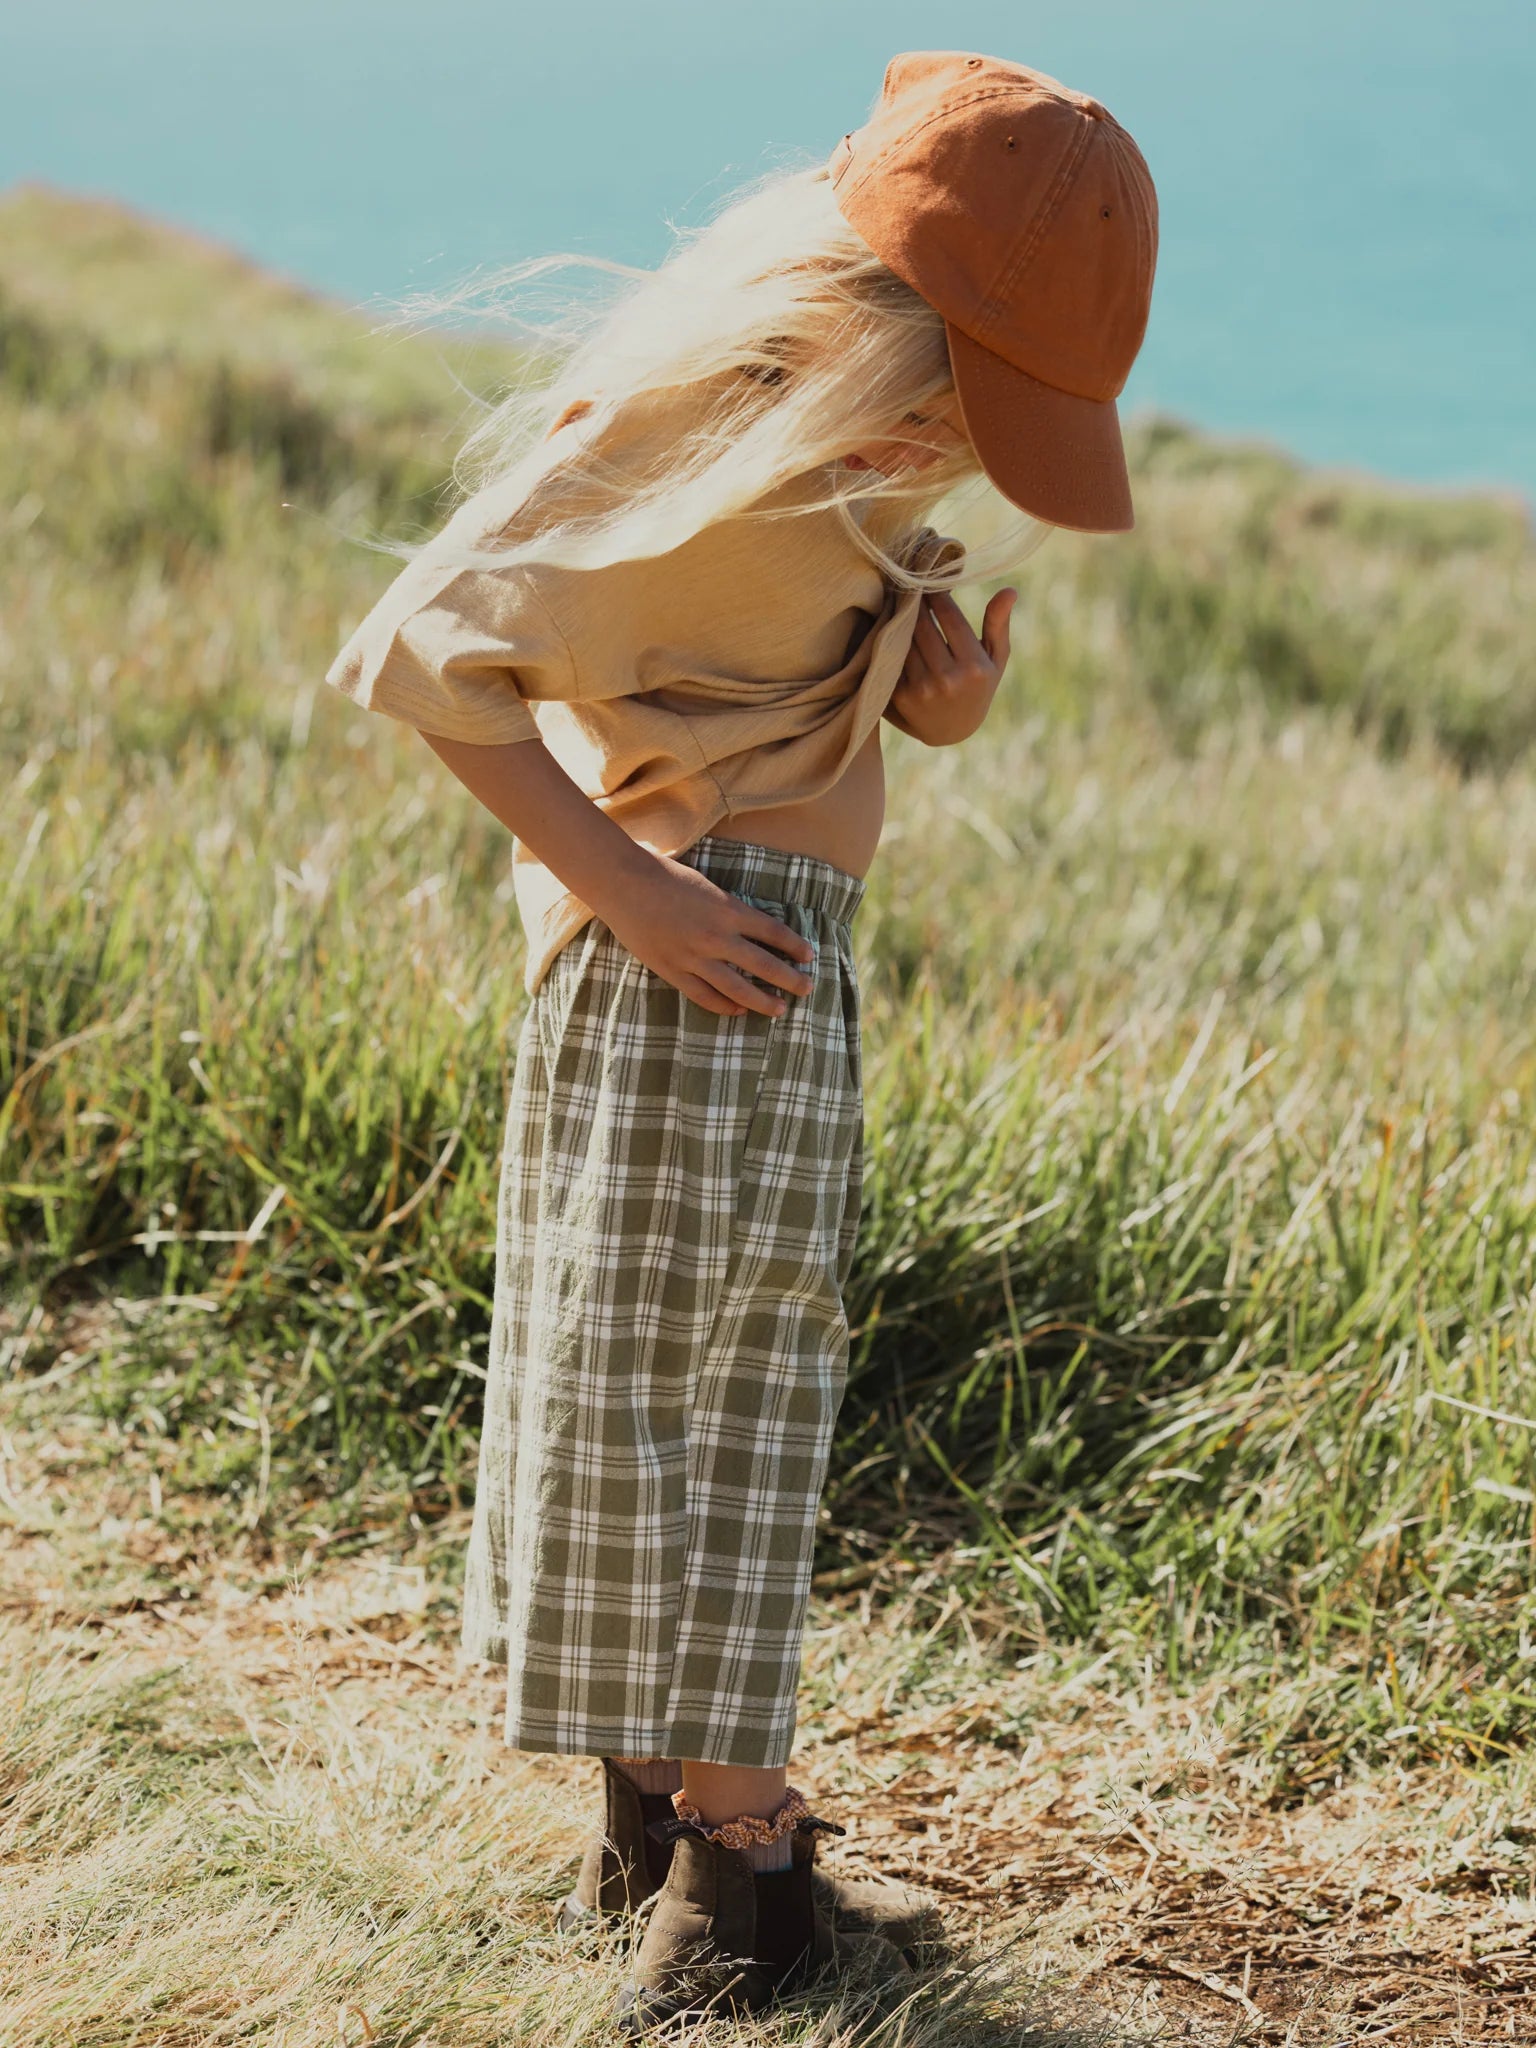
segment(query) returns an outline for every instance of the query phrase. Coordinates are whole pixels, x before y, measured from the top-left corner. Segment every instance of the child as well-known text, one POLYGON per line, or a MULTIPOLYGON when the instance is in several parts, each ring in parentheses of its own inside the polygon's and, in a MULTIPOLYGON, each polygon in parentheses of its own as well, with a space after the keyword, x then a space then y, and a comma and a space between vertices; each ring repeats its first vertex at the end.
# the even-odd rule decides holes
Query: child
POLYGON ((511 397, 472 441, 477 487, 366 618, 330 673, 352 699, 416 726, 453 773, 509 828, 529 965, 500 1184, 495 1309, 464 1622, 466 1648, 507 1665, 509 1743, 604 1759, 605 1825, 560 1916, 567 1927, 648 1908, 621 2008, 631 2034, 714 2009, 752 2010, 872 1941, 894 1960, 916 1935, 915 1903, 892 1890, 834 1884, 814 1867, 819 1822, 786 1781, 816 1514, 848 1360, 843 1298, 861 1202, 860 1002, 849 933, 883 820, 882 719, 930 746, 966 739, 983 721, 1007 660, 1013 590, 993 597, 977 635, 949 593, 960 555, 918 516, 962 480, 983 474, 1040 528, 1126 529, 1132 514, 1115 404, 1144 332, 1157 245, 1154 187, 1132 139, 1092 100, 1001 59, 927 52, 894 59, 872 118, 822 168, 773 177, 636 286, 538 390, 511 397))

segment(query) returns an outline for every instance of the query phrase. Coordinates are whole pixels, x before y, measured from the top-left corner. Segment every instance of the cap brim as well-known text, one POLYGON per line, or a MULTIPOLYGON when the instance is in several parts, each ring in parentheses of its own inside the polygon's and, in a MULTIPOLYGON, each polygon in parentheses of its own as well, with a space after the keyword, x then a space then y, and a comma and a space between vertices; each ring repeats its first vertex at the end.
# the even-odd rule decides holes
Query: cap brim
POLYGON ((1063 527, 1094 532, 1128 531, 1134 524, 1130 486, 1116 404, 1077 397, 1036 380, 947 323, 949 351, 963 421, 982 467, 1003 497, 1038 519, 1063 527))

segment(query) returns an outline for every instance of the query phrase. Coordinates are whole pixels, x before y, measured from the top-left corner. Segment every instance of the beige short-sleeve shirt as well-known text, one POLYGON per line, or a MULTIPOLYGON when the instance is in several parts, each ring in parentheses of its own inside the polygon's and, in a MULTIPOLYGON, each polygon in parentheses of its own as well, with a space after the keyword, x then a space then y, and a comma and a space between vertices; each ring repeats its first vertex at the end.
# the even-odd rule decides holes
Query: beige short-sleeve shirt
MULTIPOLYGON (((906 662, 919 596, 890 587, 833 510, 793 511, 824 486, 813 475, 780 490, 755 514, 713 524, 668 553, 593 569, 455 567, 453 554, 501 543, 514 513, 495 487, 470 498, 392 584, 341 649, 327 679, 357 703, 437 736, 488 745, 539 738, 586 794, 639 842, 658 853, 677 855, 733 812, 809 800, 837 782, 882 716, 906 662)), ((528 941, 527 988, 535 990, 557 952, 594 914, 514 837, 514 883, 528 941)), ((923 529, 902 553, 957 564, 960 549, 923 529)))

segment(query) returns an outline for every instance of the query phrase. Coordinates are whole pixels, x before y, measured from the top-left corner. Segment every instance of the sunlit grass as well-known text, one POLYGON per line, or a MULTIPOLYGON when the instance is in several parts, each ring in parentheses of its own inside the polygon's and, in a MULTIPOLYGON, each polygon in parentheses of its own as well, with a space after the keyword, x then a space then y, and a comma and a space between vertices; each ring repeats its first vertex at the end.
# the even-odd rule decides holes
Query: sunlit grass
MULTIPOLYGON (((1159 427, 1141 438, 1138 535, 1114 545, 1055 537, 1026 572, 1016 663, 982 738, 941 754, 891 736, 891 824, 858 928, 868 1036, 868 1205, 851 1295, 856 1355, 820 1563, 825 1587, 961 1589, 971 1625, 1000 1642, 1076 1641, 1183 1679, 1260 1660, 1290 1673, 1300 1775, 1358 1745, 1488 1757, 1529 1718, 1536 1444, 1532 1367, 1532 880, 1536 873, 1532 544, 1516 512, 1493 502, 1394 495, 1159 427)), ((168 1312, 105 1327, 91 1389, 101 1411, 174 1436, 232 1487, 339 1490, 384 1469, 424 1515, 466 1498, 488 1322, 496 1151, 523 963, 502 835, 468 805, 419 743, 324 691, 324 666, 392 568, 354 537, 429 520, 461 396, 434 363, 246 278, 238 347, 223 316, 169 335, 153 327, 152 236, 107 267, 122 320, 91 306, 71 265, 101 258, 0 216, 0 503, 10 508, 0 584, 4 1005, 0 1185, 7 1277, 26 1371, 48 1367, 57 1312, 77 1300, 163 1293, 168 1312)))

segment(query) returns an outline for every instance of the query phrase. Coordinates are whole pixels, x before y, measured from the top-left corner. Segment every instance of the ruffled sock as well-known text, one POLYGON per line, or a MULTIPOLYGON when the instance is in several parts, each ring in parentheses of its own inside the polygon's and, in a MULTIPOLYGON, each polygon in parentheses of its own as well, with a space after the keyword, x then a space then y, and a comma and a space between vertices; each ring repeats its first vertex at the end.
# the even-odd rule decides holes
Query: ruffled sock
POLYGON ((742 1853, 753 1870, 765 1872, 783 1871, 792 1867, 792 1842, 795 1829, 811 1810, 802 1792, 789 1786, 782 1804, 770 1818, 747 1814, 714 1826, 705 1821, 700 1810, 689 1801, 680 1789, 673 1794, 673 1806, 679 1817, 701 1831, 706 1838, 742 1853))

